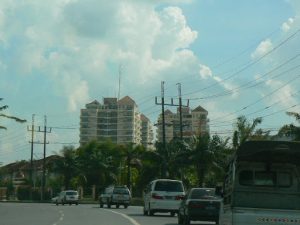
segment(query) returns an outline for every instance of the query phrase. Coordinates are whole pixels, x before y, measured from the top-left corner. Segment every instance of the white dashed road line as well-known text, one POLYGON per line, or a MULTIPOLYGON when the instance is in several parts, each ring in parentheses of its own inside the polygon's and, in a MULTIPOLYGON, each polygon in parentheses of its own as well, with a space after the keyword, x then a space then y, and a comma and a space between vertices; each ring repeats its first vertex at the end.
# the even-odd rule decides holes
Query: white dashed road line
POLYGON ((117 212, 112 210, 104 209, 105 210, 116 214, 120 215, 128 220, 134 225, 142 225, 137 222, 137 221, 125 214, 117 212))
POLYGON ((53 224, 54 225, 56 225, 64 219, 64 214, 62 210, 60 210, 59 213, 60 213, 60 217, 58 221, 53 224))

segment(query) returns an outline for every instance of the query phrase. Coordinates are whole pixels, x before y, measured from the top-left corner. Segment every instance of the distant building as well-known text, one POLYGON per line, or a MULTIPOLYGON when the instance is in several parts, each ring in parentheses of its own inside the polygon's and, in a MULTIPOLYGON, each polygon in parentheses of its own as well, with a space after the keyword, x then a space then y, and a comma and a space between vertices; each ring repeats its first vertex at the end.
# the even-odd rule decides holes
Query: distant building
POLYGON ((141 119, 142 123, 141 132, 142 145, 148 149, 152 149, 153 147, 153 137, 154 139, 153 132, 153 127, 149 119, 143 114, 141 114, 141 119))
MULTIPOLYGON (((128 96, 127 96, 119 100, 116 98, 103 98, 103 104, 101 104, 96 100, 92 102, 87 104, 85 109, 81 109, 80 122, 80 146, 84 145, 92 140, 96 140, 100 141, 109 139, 113 142, 117 144, 125 144, 127 143, 142 144, 142 131, 142 118, 135 101, 128 96)), ((151 133, 149 137, 143 137, 148 139, 148 143, 151 138, 151 133)))
MULTIPOLYGON (((209 128, 208 111, 199 106, 192 110, 188 107, 182 107, 182 127, 183 139, 187 141, 191 139, 193 135, 197 136, 202 135, 209 132, 209 128)), ((165 126, 166 142, 170 142, 173 138, 180 138, 180 112, 178 107, 177 112, 173 113, 169 110, 165 110, 165 126)), ((162 136, 163 138, 162 129, 162 115, 160 114, 157 125, 157 138, 158 142, 162 142, 162 136)))

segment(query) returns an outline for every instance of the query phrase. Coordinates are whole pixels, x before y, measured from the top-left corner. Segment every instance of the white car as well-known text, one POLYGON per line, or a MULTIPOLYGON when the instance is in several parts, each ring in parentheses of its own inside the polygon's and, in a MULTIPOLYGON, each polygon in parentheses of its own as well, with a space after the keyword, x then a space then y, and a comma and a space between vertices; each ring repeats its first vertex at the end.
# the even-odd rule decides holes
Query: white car
POLYGON ((152 216, 157 212, 170 212, 172 217, 178 212, 181 200, 184 198, 185 194, 184 187, 182 181, 178 180, 162 179, 157 179, 149 183, 144 191, 144 210, 143 208, 144 215, 148 215, 152 216))
POLYGON ((60 204, 64 205, 65 204, 70 204, 68 205, 74 204, 78 205, 79 201, 79 195, 77 191, 73 190, 68 190, 64 191, 61 191, 56 200, 56 205, 60 204))
POLYGON ((54 203, 56 203, 58 199, 58 195, 54 197, 52 199, 51 197, 51 202, 54 203))

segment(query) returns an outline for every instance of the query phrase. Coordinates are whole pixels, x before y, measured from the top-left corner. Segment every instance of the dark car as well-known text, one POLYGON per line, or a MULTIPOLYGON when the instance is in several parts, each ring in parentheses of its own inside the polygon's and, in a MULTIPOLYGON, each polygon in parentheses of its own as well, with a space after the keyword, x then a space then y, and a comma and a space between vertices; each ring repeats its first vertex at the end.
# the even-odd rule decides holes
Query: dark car
POLYGON ((178 224, 190 225, 190 221, 212 221, 219 225, 219 216, 221 201, 221 197, 217 196, 214 188, 192 188, 187 194, 182 201, 179 208, 178 217, 178 224))

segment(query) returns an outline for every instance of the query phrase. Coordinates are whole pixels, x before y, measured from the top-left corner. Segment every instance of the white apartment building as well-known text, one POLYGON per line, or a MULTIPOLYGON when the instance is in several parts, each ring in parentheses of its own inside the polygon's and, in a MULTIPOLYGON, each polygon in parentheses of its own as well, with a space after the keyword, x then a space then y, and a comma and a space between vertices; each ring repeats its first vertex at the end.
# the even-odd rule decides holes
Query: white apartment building
MULTIPOLYGON (((110 139, 113 142, 119 144, 124 144, 128 143, 141 144, 142 142, 142 124, 141 115, 135 102, 135 101, 128 96, 126 96, 118 101, 117 98, 103 98, 103 105, 96 100, 92 102, 87 104, 85 109, 81 109, 80 122, 80 144, 81 146, 87 143, 92 140, 98 140, 98 141, 110 139)), ((150 140, 150 136, 148 139, 150 140)))
POLYGON ((118 120, 117 127, 118 131, 117 136, 117 143, 119 144, 128 143, 141 144, 141 120, 137 105, 136 104, 129 96, 126 96, 118 101, 118 120))
MULTIPOLYGON (((209 128, 208 111, 199 106, 192 110, 188 107, 182 107, 182 127, 183 139, 187 141, 191 139, 192 136, 197 136, 202 135, 205 133, 209 133, 209 128)), ((172 139, 176 138, 180 138, 180 112, 178 107, 177 112, 173 113, 169 110, 165 110, 165 139, 168 144, 172 139)), ((162 132, 162 115, 160 115, 158 119, 157 134, 157 138, 158 142, 162 142, 163 135, 162 132)))
POLYGON ((153 135, 153 127, 149 119, 143 114, 141 114, 141 118, 142 124, 141 133, 142 145, 148 149, 154 149, 154 145, 153 140, 154 136, 153 135))

